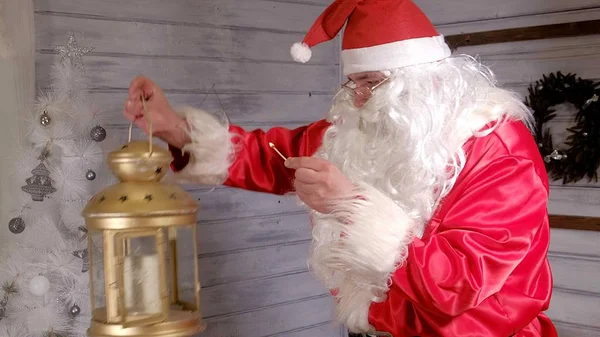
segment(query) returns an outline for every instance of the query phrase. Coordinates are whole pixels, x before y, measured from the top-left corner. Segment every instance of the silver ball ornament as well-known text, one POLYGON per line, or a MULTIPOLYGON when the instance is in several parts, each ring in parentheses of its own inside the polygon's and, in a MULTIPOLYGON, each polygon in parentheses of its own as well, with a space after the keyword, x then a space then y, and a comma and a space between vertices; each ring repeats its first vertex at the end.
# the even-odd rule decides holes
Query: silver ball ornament
POLYGON ((23 232, 25 228, 25 224, 24 220, 20 217, 12 218, 9 222, 9 230, 14 234, 19 234, 23 232))
POLYGON ((103 127, 99 126, 96 126, 92 128, 90 132, 90 138, 95 141, 97 142, 101 142, 105 139, 107 134, 105 129, 103 127))
POLYGON ((81 311, 80 307, 76 304, 74 304, 70 309, 69 311, 71 315, 72 316, 74 317, 79 315, 81 311))
POLYGON ((96 173, 92 170, 91 169, 87 171, 86 175, 86 179, 90 181, 94 180, 96 177, 96 173))
POLYGON ((46 111, 45 110, 41 116, 40 115, 40 120, 39 120, 41 125, 45 127, 45 126, 49 126, 51 122, 51 119, 49 115, 48 115, 46 111))

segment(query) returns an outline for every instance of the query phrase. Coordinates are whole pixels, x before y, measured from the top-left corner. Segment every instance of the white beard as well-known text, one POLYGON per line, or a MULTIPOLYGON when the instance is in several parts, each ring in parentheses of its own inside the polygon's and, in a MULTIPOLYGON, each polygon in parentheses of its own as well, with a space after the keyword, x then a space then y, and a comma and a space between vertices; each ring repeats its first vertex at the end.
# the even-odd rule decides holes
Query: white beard
POLYGON ((440 200, 450 191, 466 160, 462 147, 471 136, 487 135, 492 129, 482 134, 477 134, 485 124, 507 118, 518 119, 530 124, 531 120, 529 111, 517 97, 510 92, 496 88, 492 73, 468 56, 451 58, 437 63, 415 66, 394 71, 387 84, 377 89, 374 95, 362 109, 355 108, 347 94, 342 91, 336 97, 328 118, 333 124, 326 132, 322 145, 315 155, 328 160, 338 167, 352 182, 369 184, 383 193, 408 212, 411 217, 422 226, 429 220, 440 200))
MULTIPOLYGON (((328 160, 335 165, 355 184, 367 185, 382 194, 374 199, 389 209, 386 198, 399 207, 395 216, 411 223, 411 229, 393 229, 387 232, 387 228, 395 225, 394 220, 365 224, 360 233, 365 238, 352 244, 349 237, 340 245, 340 235, 353 228, 340 222, 332 215, 313 212, 314 229, 309 264, 317 277, 330 289, 339 289, 337 319, 355 331, 367 331, 366 315, 370 301, 383 300, 388 288, 387 278, 393 270, 386 270, 404 261, 407 245, 413 236, 421 236, 439 202, 452 188, 467 159, 462 147, 469 138, 488 134, 493 128, 486 129, 484 133, 478 132, 489 123, 509 119, 519 119, 530 125, 531 119, 529 111, 520 100, 511 93, 497 88, 492 74, 473 59, 461 56, 450 58, 440 62, 394 70, 389 81, 375 91, 374 95, 362 109, 355 108, 346 93, 340 92, 336 97, 328 118, 332 125, 326 132, 321 146, 315 155, 328 160), (382 250, 386 245, 393 248, 388 254, 397 258, 374 267, 379 272, 367 273, 368 265, 386 255, 382 250), (388 237, 399 237, 393 243, 388 237), (372 233, 377 228, 382 233, 372 233)), ((367 215, 361 214, 361 220, 377 217, 377 212, 367 215)), ((347 204, 342 207, 345 214, 352 214, 347 204)), ((370 208, 377 208, 377 204, 371 204, 370 208)))

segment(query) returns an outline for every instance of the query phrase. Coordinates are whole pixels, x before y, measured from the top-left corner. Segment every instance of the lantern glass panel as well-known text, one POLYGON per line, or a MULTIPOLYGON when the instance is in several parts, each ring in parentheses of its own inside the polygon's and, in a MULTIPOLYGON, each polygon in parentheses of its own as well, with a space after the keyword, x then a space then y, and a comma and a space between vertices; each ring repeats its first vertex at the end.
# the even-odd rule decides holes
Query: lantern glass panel
POLYGON ((130 231, 118 234, 116 242, 117 254, 121 259, 119 275, 120 293, 120 308, 119 312, 124 314, 126 322, 142 320, 146 324, 166 318, 168 314, 167 281, 168 276, 166 272, 165 238, 163 228, 158 230, 130 231))
POLYGON ((168 255, 170 274, 170 281, 169 286, 171 303, 178 306, 182 309, 196 311, 199 307, 199 295, 198 291, 199 285, 197 259, 198 259, 196 231, 196 224, 193 225, 173 227, 169 229, 168 244, 168 255))
POLYGON ((91 304, 92 312, 98 310, 105 311, 106 303, 106 295, 105 268, 103 235, 102 231, 89 230, 87 234, 88 236, 88 270, 90 278, 91 304))

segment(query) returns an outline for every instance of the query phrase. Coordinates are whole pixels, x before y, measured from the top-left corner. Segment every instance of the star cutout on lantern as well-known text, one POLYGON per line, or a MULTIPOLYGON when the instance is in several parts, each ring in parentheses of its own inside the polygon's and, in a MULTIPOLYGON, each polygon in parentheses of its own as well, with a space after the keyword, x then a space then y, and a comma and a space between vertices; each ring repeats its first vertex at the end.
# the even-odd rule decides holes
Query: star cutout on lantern
POLYGON ((122 203, 126 201, 127 201, 128 197, 126 196, 121 196, 121 198, 119 199, 122 203))
POLYGON ((59 53, 64 62, 68 58, 73 66, 83 66, 82 57, 86 54, 90 52, 95 48, 91 47, 80 47, 77 41, 73 32, 69 32, 68 37, 69 35, 68 41, 66 46, 54 46, 54 51, 59 53))
POLYGON ((148 202, 152 201, 153 198, 151 194, 145 196, 145 200, 149 201, 148 202))
POLYGON ((155 172, 156 174, 160 174, 162 171, 162 167, 158 167, 155 172))
POLYGON ((76 257, 80 258, 83 261, 82 272, 83 273, 87 272, 89 268, 89 260, 88 249, 81 249, 83 250, 74 251, 72 254, 76 257))

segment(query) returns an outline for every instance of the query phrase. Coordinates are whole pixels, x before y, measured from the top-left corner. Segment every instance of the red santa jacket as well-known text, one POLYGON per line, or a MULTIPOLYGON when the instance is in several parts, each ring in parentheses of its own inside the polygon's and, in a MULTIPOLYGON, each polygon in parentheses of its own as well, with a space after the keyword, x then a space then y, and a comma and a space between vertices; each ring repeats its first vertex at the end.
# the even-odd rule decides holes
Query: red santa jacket
MULTIPOLYGON (((547 213, 548 181, 544 165, 532 136, 521 122, 510 122, 502 125, 486 137, 470 139, 465 145, 467 161, 451 192, 442 202, 421 238, 415 238, 409 246, 406 262, 392 274, 392 281, 385 301, 371 304, 368 317, 370 324, 377 330, 391 333, 395 337, 415 336, 430 337, 504 337, 557 336, 554 326, 542 312, 548 308, 552 290, 552 278, 547 256, 550 232, 547 213)), ((229 170, 229 176, 224 185, 260 192, 283 194, 292 191, 293 171, 285 167, 283 161, 269 146, 269 141, 277 144, 278 149, 287 156, 311 156, 320 146, 323 134, 330 124, 323 120, 296 129, 274 128, 266 132, 261 130, 247 131, 232 125, 229 130, 239 135, 238 140, 243 146, 229 170)), ((188 158, 178 150, 172 152, 175 158, 172 167, 176 172, 185 166, 188 158)))

